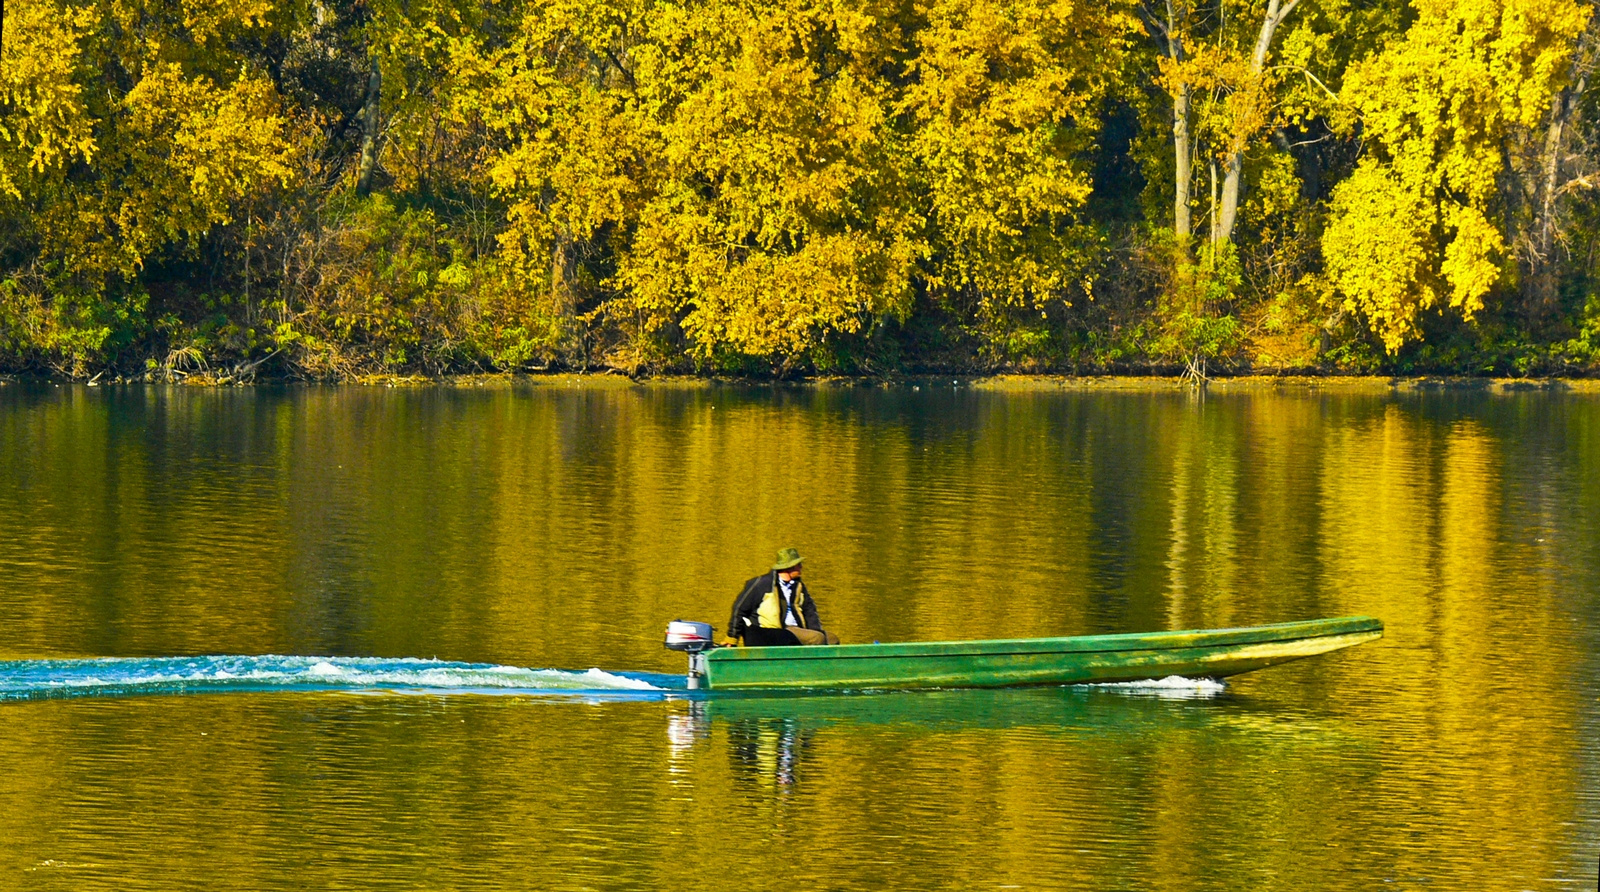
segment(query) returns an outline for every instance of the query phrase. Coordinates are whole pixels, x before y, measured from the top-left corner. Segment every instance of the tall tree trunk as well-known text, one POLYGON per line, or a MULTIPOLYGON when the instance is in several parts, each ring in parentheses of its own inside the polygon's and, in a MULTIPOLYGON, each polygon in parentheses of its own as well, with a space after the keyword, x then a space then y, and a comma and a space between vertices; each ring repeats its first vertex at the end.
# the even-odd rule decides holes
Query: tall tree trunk
POLYGON ((1559 203, 1563 187, 1563 160, 1569 153, 1574 124, 1600 42, 1600 22, 1592 19, 1574 51, 1571 83, 1556 96, 1552 104, 1530 199, 1532 213, 1527 232, 1520 241, 1523 267, 1522 288, 1525 314, 1534 319, 1546 319, 1559 308, 1559 278, 1556 251, 1560 236, 1559 203))
POLYGON ((1210 198, 1208 219, 1209 223, 1209 231, 1208 238, 1215 245, 1221 238, 1221 219, 1218 206, 1218 192, 1217 163, 1213 159, 1209 164, 1209 176, 1210 198))
MULTIPOLYGON (((1217 243, 1231 241, 1236 219, 1242 179, 1242 163, 1249 135, 1235 130, 1229 152, 1224 163, 1224 179, 1221 202, 1221 212, 1213 241, 1217 243)), ((1277 27, 1288 17, 1301 0, 1270 0, 1251 58, 1249 89, 1261 90, 1263 73, 1277 27)))
POLYGON ((373 174, 377 159, 380 116, 381 86, 381 72, 376 56, 371 59, 371 67, 365 100, 361 113, 363 128, 357 183, 357 193, 363 197, 370 193, 373 174))
MULTIPOLYGON (((1174 98, 1173 122, 1175 166, 1174 215, 1174 230, 1179 249, 1187 257, 1192 233, 1191 196, 1193 157, 1190 116, 1191 88, 1188 82, 1183 82, 1174 98)), ((1176 65, 1186 61, 1186 51, 1179 22, 1171 0, 1166 1, 1167 16, 1165 29, 1169 56, 1176 65)))
POLYGON ((554 239, 551 260, 551 309, 557 320, 558 332, 556 340, 558 352, 566 354, 558 356, 559 360, 587 365, 587 357, 581 355, 584 351, 582 334, 577 317, 578 297, 577 293, 578 251, 572 239, 558 231, 554 239))
MULTIPOLYGON (((1191 198, 1193 155, 1190 115, 1192 90, 1188 83, 1180 82, 1173 92, 1173 140, 1175 171, 1174 206, 1174 233, 1180 249, 1187 257, 1192 231, 1191 198)), ((1176 68, 1187 59, 1183 40, 1184 12, 1175 9, 1173 0, 1165 0, 1165 18, 1157 16, 1147 3, 1141 3, 1139 10, 1145 19, 1153 36, 1157 36, 1164 42, 1166 52, 1176 68)))
POLYGON ((573 247, 570 239, 558 234, 554 240, 551 265, 551 294, 553 308, 557 316, 565 322, 574 316, 576 303, 574 299, 572 286, 576 271, 573 247))
POLYGON ((1179 247, 1186 255, 1192 231, 1190 190, 1192 167, 1192 153, 1189 116, 1191 92, 1189 85, 1183 84, 1175 98, 1173 116, 1175 168, 1174 217, 1174 231, 1179 247))
POLYGON ((1239 196, 1242 177, 1242 164, 1243 150, 1231 150, 1226 158, 1220 210, 1217 217, 1217 224, 1213 232, 1213 245, 1231 240, 1236 221, 1239 196))

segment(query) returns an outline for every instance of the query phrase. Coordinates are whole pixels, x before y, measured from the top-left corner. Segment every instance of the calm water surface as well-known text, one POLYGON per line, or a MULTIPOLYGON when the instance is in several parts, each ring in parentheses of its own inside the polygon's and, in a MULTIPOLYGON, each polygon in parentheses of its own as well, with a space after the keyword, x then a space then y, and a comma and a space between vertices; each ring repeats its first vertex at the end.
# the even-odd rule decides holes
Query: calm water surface
POLYGON ((587 381, 552 387, 212 389, 0 385, 0 888, 11 889, 903 889, 1594 889, 1600 853, 1600 397, 1576 394, 1314 390, 1002 393, 962 387, 802 389, 636 387, 587 381), (1367 612, 1387 621, 1384 641, 1212 686, 686 699, 679 658, 659 645, 665 621, 684 616, 723 624, 737 588, 788 544, 799 546, 826 625, 848 641, 1012 637, 1223 626, 1367 612))

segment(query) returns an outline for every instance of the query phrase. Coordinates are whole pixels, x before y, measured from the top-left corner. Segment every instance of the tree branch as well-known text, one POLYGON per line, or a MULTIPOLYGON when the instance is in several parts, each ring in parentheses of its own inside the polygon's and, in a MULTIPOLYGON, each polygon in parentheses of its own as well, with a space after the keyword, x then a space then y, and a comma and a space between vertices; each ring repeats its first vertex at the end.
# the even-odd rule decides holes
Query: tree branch
POLYGON ((1292 65, 1277 65, 1268 67, 1268 71, 1289 70, 1301 73, 1312 83, 1322 90, 1326 95, 1337 103, 1349 106, 1333 91, 1328 87, 1308 69, 1302 66, 1292 65))
POLYGON ((606 47, 604 51, 606 56, 614 67, 622 73, 628 81, 631 89, 637 91, 637 83, 632 73, 621 62, 610 47, 606 47))
POLYGON ((1154 15, 1149 8, 1148 4, 1141 2, 1138 6, 1138 11, 1145 20, 1147 25, 1158 31, 1161 37, 1170 41, 1171 37, 1170 31, 1167 26, 1154 15))

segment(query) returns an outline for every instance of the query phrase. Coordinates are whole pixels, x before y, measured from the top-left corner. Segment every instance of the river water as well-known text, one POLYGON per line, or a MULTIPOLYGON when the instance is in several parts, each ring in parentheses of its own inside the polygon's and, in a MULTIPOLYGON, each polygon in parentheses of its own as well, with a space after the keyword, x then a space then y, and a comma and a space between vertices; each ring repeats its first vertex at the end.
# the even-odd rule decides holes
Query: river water
POLYGON ((0 889, 547 889, 1594 889, 1600 853, 1600 394, 1332 387, 1010 391, 949 384, 898 388, 655 386, 579 380, 477 387, 93 388, 9 382, 0 392, 0 889), (1383 641, 1216 684, 692 699, 681 690, 682 659, 660 646, 664 623, 679 616, 724 624, 733 595, 785 545, 798 546, 825 624, 848 642, 1013 637, 1231 626, 1364 612, 1387 622, 1383 641))

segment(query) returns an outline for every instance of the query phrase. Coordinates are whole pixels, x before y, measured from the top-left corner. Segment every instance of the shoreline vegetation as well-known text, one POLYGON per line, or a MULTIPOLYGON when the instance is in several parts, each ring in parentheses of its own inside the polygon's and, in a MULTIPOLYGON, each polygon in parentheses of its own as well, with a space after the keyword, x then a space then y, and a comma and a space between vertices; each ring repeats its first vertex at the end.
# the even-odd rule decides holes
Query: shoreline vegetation
POLYGON ((582 388, 594 390, 624 390, 636 388, 709 389, 718 387, 823 389, 836 388, 962 389, 996 393, 1211 391, 1219 394, 1261 391, 1325 391, 1347 393, 1479 392, 1492 394, 1555 393, 1600 394, 1600 378, 1514 378, 1479 376, 1283 375, 1238 375, 1197 380, 1187 375, 918 374, 891 377, 819 376, 786 379, 684 375, 633 377, 617 372, 579 373, 569 372, 523 373, 502 372, 435 376, 372 374, 335 381, 279 378, 239 381, 203 375, 166 379, 147 377, 84 380, 38 374, 0 375, 0 387, 15 384, 66 384, 97 387, 154 385, 206 389, 268 386, 337 386, 403 388, 582 388))
POLYGON ((1194 384, 1281 375, 1579 379, 1600 374, 1600 91, 1587 89, 1600 61, 1596 0, 1114 0, 1079 5, 1048 0, 698 0, 685 4, 600 0, 31 0, 7 5, 0 35, 0 372, 88 381, 401 381, 600 370, 641 378, 912 380, 925 377, 1178 375, 1194 384))

